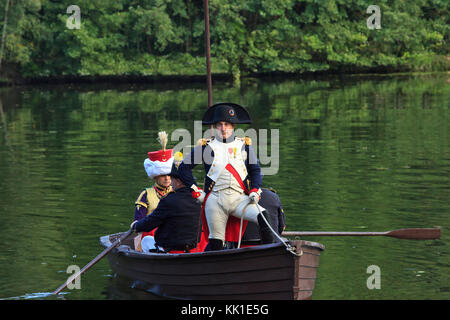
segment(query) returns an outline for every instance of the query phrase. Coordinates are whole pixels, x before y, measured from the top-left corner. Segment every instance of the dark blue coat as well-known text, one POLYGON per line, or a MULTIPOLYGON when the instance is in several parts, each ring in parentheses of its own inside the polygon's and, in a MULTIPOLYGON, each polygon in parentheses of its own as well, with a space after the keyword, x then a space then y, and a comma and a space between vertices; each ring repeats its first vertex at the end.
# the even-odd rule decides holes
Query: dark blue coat
POLYGON ((143 219, 137 222, 135 226, 136 232, 147 232, 152 230, 158 228, 155 233, 155 239, 156 245, 162 247, 167 250, 176 250, 183 249, 187 245, 194 249, 197 243, 197 234, 199 229, 199 225, 201 210, 201 206, 192 196, 192 189, 183 187, 172 192, 163 197, 154 211, 143 219))
MULTIPOLYGON (((214 153, 212 149, 209 145, 204 145, 200 146, 196 146, 180 165, 178 169, 178 173, 184 185, 189 187, 193 184, 198 185, 195 178, 192 173, 193 168, 197 165, 203 163, 205 172, 208 173, 212 164, 212 160, 214 157, 214 153)), ((251 145, 244 144, 243 148, 247 153, 247 157, 245 161, 245 165, 248 173, 247 177, 243 181, 248 190, 257 189, 261 188, 262 182, 261 168, 251 145)), ((209 193, 213 187, 213 181, 207 176, 205 176, 204 192, 209 193)))

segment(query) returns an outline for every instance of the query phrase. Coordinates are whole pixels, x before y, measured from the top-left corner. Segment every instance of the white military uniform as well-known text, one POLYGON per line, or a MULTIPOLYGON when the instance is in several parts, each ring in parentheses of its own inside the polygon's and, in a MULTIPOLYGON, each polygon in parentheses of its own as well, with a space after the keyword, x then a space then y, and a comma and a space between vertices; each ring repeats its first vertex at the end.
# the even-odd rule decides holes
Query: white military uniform
POLYGON ((214 139, 208 143, 214 153, 214 159, 207 176, 215 182, 213 187, 205 203, 205 213, 208 224, 209 232, 209 238, 219 239, 225 242, 225 232, 228 219, 230 215, 240 218, 244 215, 244 219, 258 224, 257 216, 259 212, 257 205, 262 212, 266 209, 251 202, 250 198, 244 192, 240 184, 226 167, 229 163, 236 170, 242 181, 247 177, 247 170, 244 162, 246 159, 247 155, 244 149, 244 139, 239 138, 235 138, 233 142, 225 143, 219 141, 218 139, 214 139))

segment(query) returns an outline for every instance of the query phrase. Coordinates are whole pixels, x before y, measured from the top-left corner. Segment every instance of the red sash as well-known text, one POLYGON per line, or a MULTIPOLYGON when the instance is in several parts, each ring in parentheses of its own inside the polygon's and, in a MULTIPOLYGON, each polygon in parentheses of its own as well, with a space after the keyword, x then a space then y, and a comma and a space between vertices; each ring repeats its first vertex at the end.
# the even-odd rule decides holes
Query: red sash
POLYGON ((248 195, 249 193, 248 189, 247 189, 242 180, 240 177, 240 176, 233 166, 231 164, 227 164, 225 168, 226 169, 230 172, 237 181, 246 194, 248 195))
MULTIPOLYGON (((239 242, 240 219, 233 216, 230 216, 227 222, 225 236, 225 241, 235 242, 239 242)), ((203 251, 207 244, 208 243, 209 231, 204 210, 206 201, 210 193, 205 196, 202 206, 202 233, 201 240, 197 246, 197 247, 200 252, 203 251)), ((230 172, 237 181, 247 196, 249 193, 242 180, 239 175, 235 169, 231 164, 227 164, 225 168, 230 172)), ((243 220, 242 230, 242 234, 244 233, 247 225, 247 221, 243 220)))

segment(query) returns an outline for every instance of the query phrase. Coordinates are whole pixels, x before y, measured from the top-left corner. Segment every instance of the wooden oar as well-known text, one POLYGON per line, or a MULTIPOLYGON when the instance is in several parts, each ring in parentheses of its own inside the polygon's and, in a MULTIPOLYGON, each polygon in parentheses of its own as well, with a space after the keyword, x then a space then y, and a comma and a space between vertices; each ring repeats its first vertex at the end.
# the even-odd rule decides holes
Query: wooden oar
POLYGON ((122 235, 107 248, 97 256, 85 266, 78 272, 68 278, 67 281, 58 288, 53 292, 51 293, 56 295, 58 294, 72 282, 75 280, 99 261, 109 253, 109 252, 120 244, 133 232, 132 229, 130 229, 122 235))
POLYGON ((427 240, 436 239, 440 239, 441 233, 440 228, 413 228, 409 229, 401 229, 383 232, 332 232, 320 231, 316 232, 306 231, 305 232, 299 231, 285 231, 281 234, 286 237, 299 236, 299 237, 306 236, 384 236, 402 239, 427 240))

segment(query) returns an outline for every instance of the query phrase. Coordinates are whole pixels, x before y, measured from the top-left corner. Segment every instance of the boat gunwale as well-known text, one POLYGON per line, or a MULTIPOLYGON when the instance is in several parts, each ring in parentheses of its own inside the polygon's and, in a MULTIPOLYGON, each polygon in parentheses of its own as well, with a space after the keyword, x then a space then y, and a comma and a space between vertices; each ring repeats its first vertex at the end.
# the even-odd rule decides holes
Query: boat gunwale
MULTIPOLYGON (((239 248, 223 250, 202 252, 178 253, 146 253, 137 251, 125 244, 119 246, 112 251, 114 252, 125 255, 131 258, 152 259, 167 259, 190 258, 222 256, 241 254, 252 252, 265 251, 285 246, 280 242, 275 243, 259 245, 248 247, 239 248)), ((293 240, 289 242, 294 246, 301 245, 302 248, 308 247, 312 249, 323 251, 325 247, 320 243, 303 240, 293 240)), ((111 237, 115 236, 119 236, 124 233, 121 232, 100 237, 100 244, 106 248, 112 245, 111 237)), ((305 252, 308 254, 313 254, 315 253, 305 252)))

